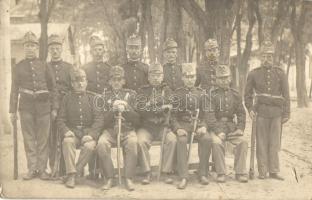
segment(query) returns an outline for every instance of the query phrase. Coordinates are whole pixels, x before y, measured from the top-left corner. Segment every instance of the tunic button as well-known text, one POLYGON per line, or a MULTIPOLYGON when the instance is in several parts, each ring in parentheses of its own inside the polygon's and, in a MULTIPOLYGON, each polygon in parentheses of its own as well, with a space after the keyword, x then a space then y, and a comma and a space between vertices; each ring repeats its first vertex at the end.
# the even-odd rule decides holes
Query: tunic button
POLYGON ((56 68, 58 68, 58 65, 55 65, 56 68))
POLYGON ((99 71, 96 71, 97 74, 99 74, 99 71))
POLYGON ((59 77, 56 77, 57 82, 59 79, 59 77))
POLYGON ((33 77, 35 77, 35 74, 32 74, 33 77))
POLYGON ((56 75, 58 72, 59 71, 56 71, 56 75))
POLYGON ((99 83, 98 85, 97 83, 97 87, 100 87, 99 83))
POLYGON ((80 116, 81 120, 83 117, 81 114, 80 116))
POLYGON ((268 88, 268 90, 271 90, 271 88, 268 88))
POLYGON ((81 98, 81 95, 79 95, 79 98, 81 98))
POLYGON ((81 104, 80 100, 78 103, 81 105, 81 104))
POLYGON ((134 79, 136 79, 136 76, 134 76, 134 79))
POLYGON ((31 67, 32 70, 34 70, 34 67, 31 67))
POLYGON ((32 64, 32 61, 30 61, 30 64, 32 64))
POLYGON ((80 107, 79 111, 82 112, 82 109, 80 107))

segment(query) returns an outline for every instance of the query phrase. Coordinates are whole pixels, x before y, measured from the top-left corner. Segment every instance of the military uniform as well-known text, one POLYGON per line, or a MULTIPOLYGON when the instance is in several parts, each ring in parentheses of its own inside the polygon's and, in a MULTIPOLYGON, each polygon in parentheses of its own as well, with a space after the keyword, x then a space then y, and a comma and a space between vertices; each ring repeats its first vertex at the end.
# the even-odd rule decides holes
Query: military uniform
MULTIPOLYGON (((262 66, 249 72, 247 79, 245 90, 245 105, 249 112, 253 111, 258 114, 256 118, 257 128, 256 132, 257 150, 256 148, 257 156, 258 170, 260 176, 266 176, 267 172, 274 174, 278 173, 280 171, 278 154, 280 149, 280 143, 282 120, 290 118, 290 108, 289 89, 287 77, 284 71, 277 67, 270 67, 262 66), (255 99, 255 104, 252 103, 255 99)), ((273 45, 269 43, 266 47, 264 43, 263 51, 268 52, 273 54, 273 50, 269 48, 273 45)))
MULTIPOLYGON (((12 71, 12 81, 10 99, 10 104, 9 113, 17 113, 17 105, 19 104, 19 109, 22 132, 23 133, 28 169, 31 174, 34 174, 38 170, 40 174, 44 172, 47 166, 49 148, 48 147, 48 142, 50 127, 50 117, 51 109, 56 110, 58 109, 57 92, 55 80, 52 71, 48 68, 46 64, 37 58, 29 59, 26 58, 18 63, 12 71)), ((36 37, 32 32, 25 33, 24 42, 27 43, 34 43, 38 44, 36 37)))
MULTIPOLYGON (((105 129, 98 141, 97 150, 98 156, 99 156, 104 173, 107 179, 113 179, 114 175, 114 168, 113 163, 111 157, 111 149, 112 145, 116 145, 117 143, 118 126, 117 113, 113 111, 114 104, 116 100, 127 102, 128 106, 124 112, 122 112, 121 139, 121 145, 123 149, 124 161, 124 175, 126 179, 131 179, 135 174, 136 167, 137 163, 137 138, 135 130, 140 123, 140 117, 138 113, 134 110, 135 104, 136 92, 132 90, 128 89, 122 89, 119 91, 115 91, 110 87, 103 95, 103 105, 105 121, 105 129)), ((111 68, 110 75, 111 77, 118 76, 124 77, 122 67, 116 66, 111 68)))
MULTIPOLYGON (((245 124, 246 116, 244 108, 240 94, 235 90, 231 88, 223 88, 219 87, 212 92, 212 109, 214 113, 216 120, 214 127, 213 142, 212 146, 213 158, 215 164, 215 168, 218 176, 223 176, 226 174, 225 153, 225 143, 228 142, 235 146, 234 170, 237 176, 245 176, 247 172, 246 171, 246 160, 248 148, 248 142, 243 139, 243 132, 245 128, 245 124), (236 132, 239 128, 240 132, 236 134, 236 132)), ((218 68, 226 67, 230 75, 229 67, 225 66, 218 66, 217 71, 219 70, 218 68)), ((220 183, 225 181, 224 178, 220 183)))
MULTIPOLYGON (((56 61, 51 60, 48 64, 48 68, 52 71, 56 81, 56 85, 59 99, 58 102, 61 103, 64 96, 67 93, 72 89, 71 86, 71 81, 70 74, 73 67, 71 64, 66 62, 61 59, 56 61)), ((52 120, 51 129, 49 143, 50 147, 49 158, 49 164, 52 171, 54 167, 56 148, 57 135, 56 132, 57 131, 56 124, 52 120)), ((52 34, 48 39, 48 45, 57 44, 62 45, 62 41, 60 37, 60 36, 52 34)))
MULTIPOLYGON (((199 114, 197 126, 196 131, 200 128, 204 127, 208 128, 205 119, 205 115, 203 111, 205 104, 205 95, 204 91, 200 88, 196 87, 189 88, 185 86, 177 89, 174 93, 176 99, 172 100, 173 104, 172 129, 176 134, 178 129, 183 129, 189 134, 180 136, 177 133, 177 163, 178 173, 181 179, 188 179, 188 164, 187 157, 188 151, 187 149, 188 137, 193 131, 194 119, 196 115, 196 110, 199 109, 199 114)), ((198 151, 200 161, 199 170, 199 176, 206 176, 211 149, 211 138, 207 131, 206 133, 200 134, 196 134, 195 140, 196 138, 199 142, 198 151)), ((184 67, 186 72, 188 67, 184 67)))

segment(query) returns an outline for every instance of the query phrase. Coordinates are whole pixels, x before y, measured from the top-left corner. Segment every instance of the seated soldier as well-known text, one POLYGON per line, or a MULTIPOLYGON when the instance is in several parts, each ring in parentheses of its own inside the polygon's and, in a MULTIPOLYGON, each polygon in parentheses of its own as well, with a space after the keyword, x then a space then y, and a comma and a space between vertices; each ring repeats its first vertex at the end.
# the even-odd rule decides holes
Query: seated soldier
POLYGON ((96 109, 94 105, 94 96, 90 94, 86 93, 86 86, 87 84, 85 72, 78 69, 71 72, 71 78, 73 90, 64 96, 60 109, 57 121, 58 130, 63 137, 62 145, 67 177, 65 183, 68 188, 75 188, 75 180, 76 174, 79 175, 83 172, 83 169, 93 154, 96 146, 96 142, 99 134, 102 130, 104 121, 102 112, 96 109), (75 165, 76 148, 80 147, 81 149, 77 164, 75 165))
MULTIPOLYGON (((165 138, 163 152, 161 171, 168 174, 173 172, 173 165, 176 146, 176 137, 173 132, 169 129, 164 129, 165 126, 169 126, 169 111, 172 106, 169 103, 169 98, 171 91, 169 87, 164 83, 162 83, 163 79, 163 67, 157 63, 150 66, 148 74, 148 79, 150 84, 144 86, 139 89, 137 99, 137 107, 138 111, 141 115, 142 121, 141 128, 137 131, 138 141, 139 165, 141 169, 146 176, 142 181, 142 184, 149 184, 150 180, 151 171, 149 150, 151 146, 152 140, 162 140, 162 134, 165 134, 165 138), (169 131, 164 133, 163 131, 169 131)), ((165 181, 166 183, 170 184, 174 181, 168 177, 165 181)))
POLYGON ((104 190, 108 190, 113 186, 114 168, 111 156, 111 146, 117 144, 117 136, 119 128, 121 128, 121 145, 123 149, 124 161, 124 169, 125 183, 128 190, 130 191, 135 190, 131 179, 135 175, 137 162, 137 138, 135 130, 140 122, 139 114, 134 110, 135 104, 136 92, 132 90, 122 88, 125 83, 124 71, 122 67, 118 66, 115 66, 111 68, 109 76, 110 76, 109 83, 111 87, 103 94, 104 104, 104 109, 105 129, 99 139, 97 147, 97 152, 101 163, 100 164, 103 168, 104 173, 107 179, 107 183, 101 188, 104 190), (119 114, 121 114, 122 121, 121 123, 121 127, 118 127, 118 120, 119 114))
POLYGON ((239 93, 235 89, 230 88, 230 84, 231 80, 229 67, 226 65, 218 65, 216 72, 217 80, 217 84, 219 88, 215 89, 212 93, 212 102, 213 108, 215 115, 217 121, 214 128, 214 133, 212 137, 213 142, 212 147, 212 152, 213 158, 215 165, 215 169, 218 175, 217 178, 217 182, 225 182, 226 167, 225 162, 225 142, 228 142, 235 146, 235 151, 234 168, 236 175, 236 179, 240 182, 247 182, 248 180, 246 169, 246 160, 248 147, 248 143, 243 138, 243 132, 245 128, 245 122, 246 116, 241 97, 239 93), (237 119, 237 123, 233 122, 236 117, 237 119))

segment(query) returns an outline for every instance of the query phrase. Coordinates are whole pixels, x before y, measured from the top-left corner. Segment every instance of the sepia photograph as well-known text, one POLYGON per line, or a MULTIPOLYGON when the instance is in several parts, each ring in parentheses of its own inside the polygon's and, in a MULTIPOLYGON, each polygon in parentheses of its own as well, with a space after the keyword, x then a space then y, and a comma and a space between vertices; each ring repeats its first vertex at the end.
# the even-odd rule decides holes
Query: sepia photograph
POLYGON ((196 200, 207 199, 226 200, 283 200, 287 199, 312 200, 312 0, 0 0, 0 199, 75 199, 196 200))

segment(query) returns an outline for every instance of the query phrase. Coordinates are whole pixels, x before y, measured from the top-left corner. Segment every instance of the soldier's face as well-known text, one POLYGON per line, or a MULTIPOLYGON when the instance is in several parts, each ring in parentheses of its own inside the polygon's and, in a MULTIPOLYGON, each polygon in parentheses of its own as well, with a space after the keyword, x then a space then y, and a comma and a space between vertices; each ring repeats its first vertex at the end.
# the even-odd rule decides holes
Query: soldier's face
POLYGON ((182 78, 183 81, 185 86, 189 88, 190 88, 194 87, 196 79, 196 74, 191 74, 193 75, 183 75, 182 78))
POLYGON ((114 77, 116 78, 111 78, 109 82, 111 86, 113 89, 114 90, 118 90, 122 89, 125 83, 125 79, 121 77, 114 77))
POLYGON ((177 48, 173 48, 166 50, 164 53, 164 57, 165 63, 169 63, 172 64, 176 63, 177 59, 177 48))
POLYGON ((216 61, 219 56, 219 51, 217 47, 213 48, 211 48, 206 50, 205 53, 206 56, 208 60, 215 61, 216 61))
POLYGON ((231 78, 230 76, 225 76, 227 77, 220 77, 216 79, 216 82, 219 87, 224 88, 228 88, 230 86, 231 78))
POLYGON ((163 80, 163 73, 149 73, 148 75, 148 79, 149 83, 153 86, 157 86, 161 84, 163 80))
POLYGON ((74 91, 78 92, 82 92, 86 91, 87 83, 86 77, 83 77, 79 78, 79 80, 72 81, 72 86, 74 90, 74 91))
POLYGON ((24 49, 25 57, 28 58, 35 58, 37 56, 38 46, 36 43, 31 43, 29 42, 24 44, 24 49))
POLYGON ((262 53, 261 58, 261 62, 263 66, 270 67, 273 65, 273 54, 269 53, 262 53))
POLYGON ((59 60, 61 58, 62 50, 62 45, 60 44, 52 44, 50 45, 49 46, 49 52, 51 56, 51 59, 54 60, 59 60))
POLYGON ((140 59, 141 53, 141 46, 139 45, 127 45, 127 50, 126 48, 128 58, 131 60, 136 60, 140 59))
POLYGON ((107 55, 107 49, 108 48, 104 47, 104 45, 96 45, 92 47, 91 48, 91 53, 93 60, 94 61, 98 62, 103 61, 103 57, 106 53, 107 55))

